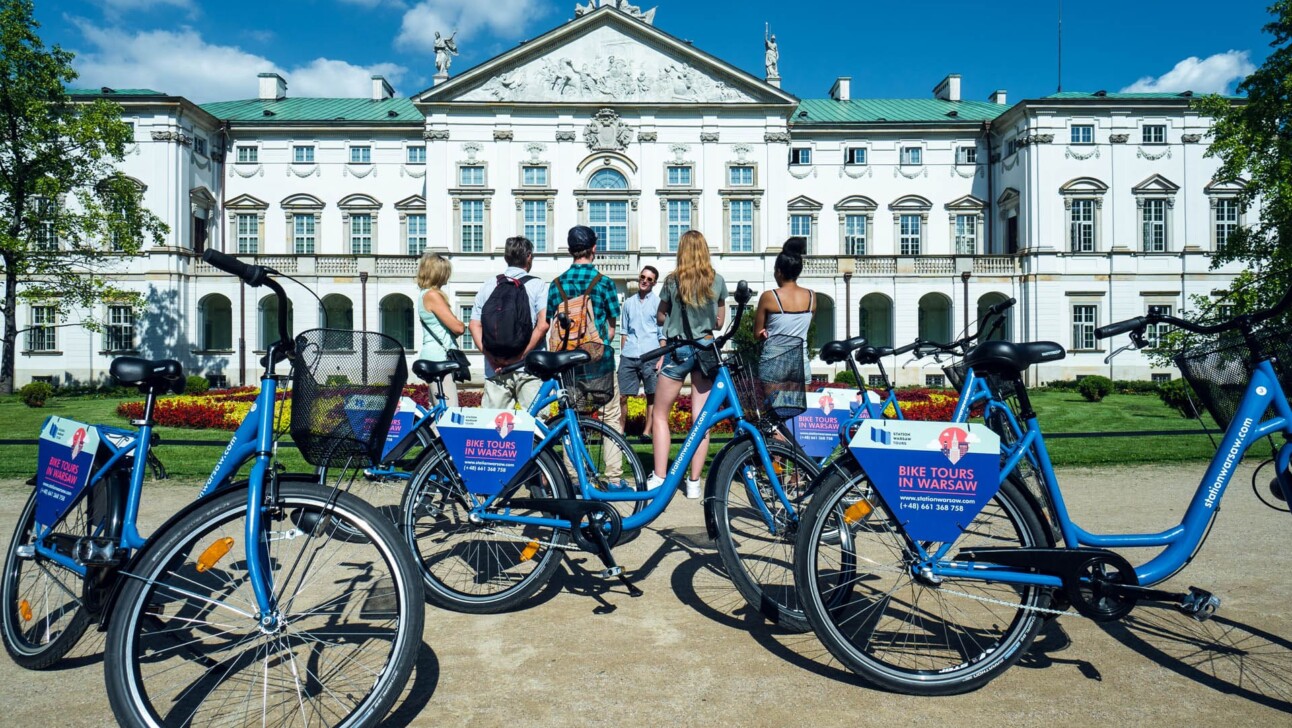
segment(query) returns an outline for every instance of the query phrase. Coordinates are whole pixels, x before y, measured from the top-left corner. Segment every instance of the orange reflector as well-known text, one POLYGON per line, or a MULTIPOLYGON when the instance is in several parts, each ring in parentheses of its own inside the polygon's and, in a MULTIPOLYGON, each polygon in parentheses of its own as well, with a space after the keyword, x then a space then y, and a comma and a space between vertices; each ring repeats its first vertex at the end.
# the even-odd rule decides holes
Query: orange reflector
POLYGON ((846 509, 843 514, 844 522, 850 525, 857 523, 865 518, 872 512, 873 508, 866 500, 862 499, 857 501, 846 509))
POLYGON ((203 573, 215 566, 218 561, 226 555, 231 549, 235 540, 231 537, 225 537, 214 542, 201 554, 197 561, 196 568, 199 573, 203 573))
POLYGON ((523 562, 530 560, 536 555, 539 550, 540 546, 539 542, 535 540, 531 540, 524 548, 520 554, 520 560, 523 562))
POLYGON ((23 621, 32 621, 33 616, 30 604, 28 600, 22 599, 18 606, 20 615, 23 621))

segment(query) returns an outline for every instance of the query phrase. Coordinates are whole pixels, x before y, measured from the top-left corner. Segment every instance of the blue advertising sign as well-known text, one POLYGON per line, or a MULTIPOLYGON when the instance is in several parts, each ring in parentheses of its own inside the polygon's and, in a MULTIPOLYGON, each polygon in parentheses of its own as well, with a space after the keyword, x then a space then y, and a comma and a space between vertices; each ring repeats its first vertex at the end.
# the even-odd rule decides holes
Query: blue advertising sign
POLYGON ((856 394, 855 390, 831 389, 808 395, 807 401, 809 406, 804 412, 790 421, 790 429, 798 443, 809 456, 816 458, 823 458, 830 455, 839 442, 839 432, 842 425, 852 417, 850 409, 855 399, 856 394))
POLYGON ((524 411, 478 408, 450 408, 436 425, 443 443, 469 492, 482 495, 492 495, 501 491, 502 487, 530 458, 535 438, 535 423, 533 417, 524 411))
POLYGON ((1000 488, 1000 456, 998 436, 984 426, 964 423, 922 422, 872 419, 862 424, 848 446, 884 500, 911 537, 919 541, 954 542, 1000 488))
POLYGON ((89 482, 94 458, 100 443, 100 437, 95 427, 57 416, 46 419, 38 443, 38 453, 36 523, 43 527, 51 526, 68 511, 89 482))
POLYGON ((355 394, 346 396, 344 404, 344 410, 348 421, 354 433, 360 435, 366 435, 371 432, 376 421, 380 416, 388 400, 383 396, 355 394))
POLYGON ((414 400, 408 397, 401 397, 398 408, 395 413, 384 445, 382 457, 386 458, 394 448, 406 434, 411 431, 421 410, 414 400))

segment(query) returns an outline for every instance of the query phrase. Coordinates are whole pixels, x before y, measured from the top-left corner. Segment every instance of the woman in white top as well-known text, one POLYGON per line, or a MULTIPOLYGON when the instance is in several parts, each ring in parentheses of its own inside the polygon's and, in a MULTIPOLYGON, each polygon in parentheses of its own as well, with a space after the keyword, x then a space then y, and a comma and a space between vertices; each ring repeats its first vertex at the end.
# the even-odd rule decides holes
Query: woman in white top
POLYGON ((782 251, 777 257, 774 266, 774 275, 778 288, 763 293, 760 297, 755 314, 754 325, 755 336, 761 341, 775 335, 788 335, 803 340, 806 353, 806 342, 815 311, 815 294, 812 290, 799 286, 797 282, 803 268, 803 257, 806 252, 806 240, 801 237, 791 237, 785 241, 782 251))
MULTIPOLYGON (((419 358, 434 361, 445 361, 448 357, 446 351, 459 348, 458 339, 466 329, 465 325, 453 312, 441 287, 451 278, 452 266, 447 259, 435 253, 427 253, 420 259, 417 277, 417 284, 420 291, 419 319, 423 335, 419 358)), ((457 386, 452 375, 448 375, 443 380, 445 392, 449 406, 458 406, 457 386)))

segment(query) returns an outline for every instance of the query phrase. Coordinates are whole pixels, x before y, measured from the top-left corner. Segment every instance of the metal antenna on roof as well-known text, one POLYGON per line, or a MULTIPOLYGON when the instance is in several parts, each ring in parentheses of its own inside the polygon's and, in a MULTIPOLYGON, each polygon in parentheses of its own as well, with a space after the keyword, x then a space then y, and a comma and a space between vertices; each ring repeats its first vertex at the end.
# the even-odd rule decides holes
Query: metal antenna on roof
POLYGON ((1057 83, 1057 93, 1062 93, 1062 0, 1058 0, 1058 37, 1057 52, 1058 60, 1057 83))

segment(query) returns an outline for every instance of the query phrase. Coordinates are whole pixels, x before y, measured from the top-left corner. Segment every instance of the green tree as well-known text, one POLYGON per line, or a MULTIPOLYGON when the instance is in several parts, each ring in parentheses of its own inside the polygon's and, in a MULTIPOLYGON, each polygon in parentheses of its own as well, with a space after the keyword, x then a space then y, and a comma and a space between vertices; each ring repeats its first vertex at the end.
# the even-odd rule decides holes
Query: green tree
POLYGON ((140 305, 140 296, 117 288, 107 276, 129 256, 137 254, 146 236, 159 243, 168 231, 165 223, 142 206, 142 190, 116 170, 132 137, 131 127, 121 120, 121 107, 106 101, 78 102, 69 97, 67 87, 77 76, 71 65, 73 54, 58 47, 46 48, 38 34, 30 0, 0 0, 0 263, 4 275, 3 324, 3 353, 0 362, 0 393, 13 392, 16 342, 19 331, 16 314, 19 299, 54 307, 59 321, 70 321, 93 328, 99 325, 91 313, 102 300, 118 300, 140 305))

